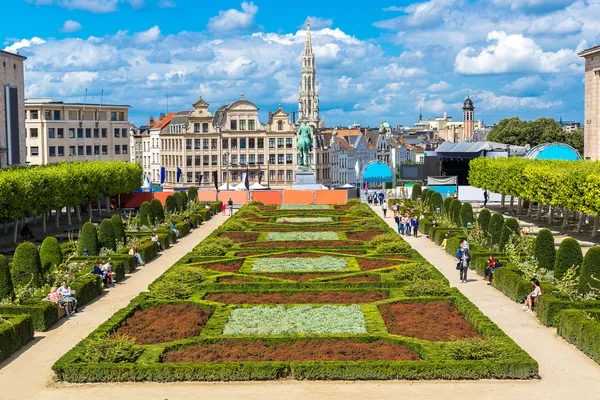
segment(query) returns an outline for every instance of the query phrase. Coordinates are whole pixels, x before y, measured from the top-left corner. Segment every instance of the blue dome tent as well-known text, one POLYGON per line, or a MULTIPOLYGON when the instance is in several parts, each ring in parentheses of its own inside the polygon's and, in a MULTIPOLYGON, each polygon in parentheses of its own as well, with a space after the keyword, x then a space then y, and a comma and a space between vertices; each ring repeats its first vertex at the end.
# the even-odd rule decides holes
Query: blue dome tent
POLYGON ((533 147, 524 158, 543 160, 557 160, 572 161, 581 160, 580 154, 572 147, 566 144, 558 143, 546 143, 533 147))

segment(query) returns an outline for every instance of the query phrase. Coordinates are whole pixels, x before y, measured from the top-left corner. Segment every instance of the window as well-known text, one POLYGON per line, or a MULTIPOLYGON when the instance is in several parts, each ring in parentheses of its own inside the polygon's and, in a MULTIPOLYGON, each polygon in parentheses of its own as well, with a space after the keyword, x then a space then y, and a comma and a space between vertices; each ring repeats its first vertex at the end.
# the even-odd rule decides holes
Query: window
POLYGON ((102 153, 102 155, 107 155, 108 153, 108 149, 107 151, 108 146, 106 145, 102 145, 101 149, 102 153))
POLYGON ((95 156, 99 156, 100 154, 100 146, 98 145, 94 145, 94 154, 95 156))
POLYGON ((231 120, 231 130, 237 130, 237 120, 231 120))
POLYGON ((191 172, 187 172, 186 177, 187 175, 187 181, 185 182, 191 183, 193 178, 193 173, 191 172))
POLYGON ((30 131, 30 137, 33 138, 38 138, 38 129, 36 128, 31 128, 30 131))
POLYGON ((269 157, 269 164, 273 165, 274 163, 275 165, 275 156, 274 154, 270 154, 269 157))
POLYGON ((277 158, 278 160, 278 164, 284 164, 284 155, 282 154, 278 154, 277 158))
POLYGON ((208 133, 209 129, 209 124, 207 123, 203 123, 202 126, 202 132, 204 133, 208 133))
POLYGON ((231 149, 233 150, 237 150, 237 140, 236 138, 232 138, 231 141, 231 149))
POLYGON ((216 155, 212 155, 211 158, 211 165, 215 166, 216 164, 217 166, 218 160, 218 156, 216 155))
POLYGON ((84 146, 81 145, 77 147, 77 152, 78 156, 83 156, 84 154, 84 146))
POLYGON ((188 167, 192 167, 193 160, 191 155, 188 155, 186 158, 186 166, 188 167))
POLYGON ((119 112, 118 115, 118 120, 121 121, 125 121, 125 113, 123 112, 119 112))
POLYGON ((228 139, 222 139, 222 144, 221 146, 223 150, 227 150, 228 149, 228 145, 229 141, 228 139))
POLYGON ((278 121, 277 124, 279 132, 280 131, 284 130, 283 129, 283 123, 282 121, 278 121))
POLYGON ((283 181, 284 177, 284 170, 278 170, 278 180, 283 181))
POLYGON ((64 128, 57 128, 57 138, 64 138, 64 128))
POLYGON ((228 172, 224 171, 222 173, 222 182, 227 182, 227 173, 228 172))
POLYGON ((64 148, 64 146, 58 146, 58 156, 61 157, 65 155, 64 148))
POLYGON ((87 138, 91 138, 91 128, 86 128, 85 131, 85 137, 87 138))
POLYGON ((216 150, 218 146, 218 143, 217 139, 211 139, 211 149, 216 150))
POLYGON ((284 139, 282 138, 278 138, 277 141, 277 148, 280 149, 284 148, 284 139))
POLYGON ((203 139, 202 142, 202 147, 204 150, 208 150, 209 146, 209 140, 207 139, 203 139))
POLYGON ((39 119, 39 111, 37 110, 31 110, 30 113, 30 119, 35 120, 39 119))
POLYGON ((31 149, 31 156, 38 156, 39 154, 39 147, 37 146, 32 146, 31 149))
POLYGON ((293 164, 293 155, 291 154, 286 154, 286 164, 293 164))
POLYGON ((99 128, 94 128, 93 131, 93 137, 95 138, 99 138, 99 128))
MULTIPOLYGON (((209 172, 207 171, 205 171, 202 176, 203 176, 203 181, 207 183, 208 183, 210 178, 209 177, 209 172)), ((200 174, 198 173, 196 173, 197 177, 197 182, 201 181, 200 180, 200 174)))
POLYGON ((263 149, 264 147, 264 139, 262 138, 258 138, 257 141, 257 148, 259 149, 263 149))
POLYGON ((121 136, 122 138, 126 138, 127 136, 127 128, 122 128, 121 131, 121 136))
POLYGON ((232 156, 231 154, 231 164, 236 165, 237 163, 237 155, 233 154, 232 156))
POLYGON ((258 164, 264 164, 264 154, 258 154, 258 164))
POLYGON ((77 138, 83 138, 83 128, 77 128, 77 138))
POLYGON ((194 133, 199 133, 200 131, 200 123, 194 123, 194 133))
POLYGON ((270 149, 274 149, 275 147, 275 138, 269 138, 269 147, 270 149))
POLYGON ((49 110, 45 110, 44 112, 44 116, 45 120, 51 120, 52 118, 51 111, 49 110))
POLYGON ((289 170, 287 170, 286 173, 286 180, 288 181, 292 181, 293 179, 293 171, 289 170))
POLYGON ((185 140, 186 146, 186 150, 191 150, 192 148, 192 139, 187 139, 185 140))
POLYGON ((55 128, 48 128, 48 138, 52 139, 55 138, 55 128))
POLYGON ((56 120, 61 120, 61 115, 59 110, 55 110, 54 112, 53 110, 53 119, 56 120))
POLYGON ((69 128, 69 138, 75 138, 75 129, 73 128, 69 128))
POLYGON ((291 138, 286 138, 286 148, 289 149, 293 148, 293 139, 291 138))
POLYGON ((69 156, 75 156, 76 154, 76 147, 74 146, 69 146, 69 156))
POLYGON ((240 138, 240 149, 246 149, 246 138, 240 138))
POLYGON ((103 138, 107 138, 107 128, 102 128, 101 131, 101 137, 103 138))
POLYGON ((249 138, 248 141, 248 148, 250 149, 254 149, 255 147, 255 140, 256 142, 255 138, 249 138))
POLYGON ((128 145, 122 145, 122 154, 128 154, 128 145))
POLYGON ((232 178, 230 179, 233 181, 237 181, 238 179, 238 173, 237 171, 233 171, 231 174, 232 178))
POLYGON ((275 180, 275 176, 276 172, 275 170, 270 170, 269 173, 270 180, 274 181, 275 180))
POLYGON ((208 155, 204 155, 203 158, 203 166, 208 166, 209 164, 209 157, 208 155))
POLYGON ((246 156, 247 155, 244 154, 240 155, 240 165, 246 165, 246 156))
POLYGON ((119 138, 120 136, 120 129, 118 128, 114 128, 114 136, 115 138, 119 138))
POLYGON ((114 150, 114 152, 116 155, 121 154, 121 149, 120 145, 115 145, 114 150))
POLYGON ((224 154, 222 156, 222 165, 225 165, 223 166, 227 165, 228 160, 228 156, 224 154))
POLYGON ((241 120, 239 121, 240 129, 241 130, 246 130, 246 120, 241 120))
POLYGON ((117 112, 112 111, 111 114, 111 121, 117 121, 117 112))
POLYGON ((86 154, 87 156, 91 156, 92 154, 92 147, 93 146, 90 145, 86 146, 86 154))
POLYGON ((195 166, 199 166, 201 162, 201 157, 198 155, 196 155, 195 158, 195 166))
POLYGON ((55 157, 56 155, 56 150, 55 146, 50 146, 49 149, 49 156, 51 157, 55 157))
POLYGON ((250 154, 249 157, 249 164, 253 165, 254 163, 255 165, 255 156, 254 154, 250 154))
POLYGON ((248 130, 255 130, 255 121, 253 119, 249 119, 251 120, 248 120, 248 130))

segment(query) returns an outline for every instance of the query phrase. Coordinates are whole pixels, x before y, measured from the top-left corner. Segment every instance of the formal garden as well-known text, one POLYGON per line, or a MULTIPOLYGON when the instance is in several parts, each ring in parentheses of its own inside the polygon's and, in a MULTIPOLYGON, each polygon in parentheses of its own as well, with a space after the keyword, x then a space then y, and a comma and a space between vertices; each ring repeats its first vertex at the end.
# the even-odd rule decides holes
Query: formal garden
POLYGON ((529 379, 538 377, 538 364, 456 289, 450 287, 445 277, 414 250, 366 205, 351 200, 348 205, 326 206, 269 206, 253 202, 242 209, 176 263, 125 308, 120 310, 56 362, 53 369, 58 380, 70 382, 271 380, 284 378, 329 380, 424 379, 529 379))

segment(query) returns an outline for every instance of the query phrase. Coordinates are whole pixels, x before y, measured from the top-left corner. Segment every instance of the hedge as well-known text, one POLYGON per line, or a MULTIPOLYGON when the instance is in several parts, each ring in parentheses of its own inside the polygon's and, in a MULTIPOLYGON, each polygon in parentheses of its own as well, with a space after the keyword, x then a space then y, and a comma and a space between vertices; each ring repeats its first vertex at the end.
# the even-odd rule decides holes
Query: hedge
POLYGON ((428 194, 430 191, 430 189, 426 188, 421 190, 420 198, 422 199, 423 204, 425 204, 425 199, 427 198, 428 194))
POLYGON ((496 245, 500 243, 501 234, 504 223, 504 217, 499 213, 494 213, 491 218, 488 229, 488 232, 492 240, 492 244, 496 245))
POLYGON ((86 222, 83 226, 80 233, 78 243, 78 247, 77 252, 79 256, 84 256, 84 249, 87 249, 88 253, 88 256, 93 256, 98 255, 98 240, 97 231, 95 225, 90 222, 86 222))
POLYGON ((24 345, 33 339, 34 333, 31 316, 27 315, 0 315, 0 317, 8 322, 2 322, 0 319, 0 362, 5 359, 24 345))
POLYGON ((185 222, 179 222, 175 224, 175 228, 179 231, 180 235, 180 237, 183 237, 189 234, 190 230, 190 226, 189 223, 185 222))
POLYGON ((188 189, 188 201, 195 202, 199 201, 198 200, 198 192, 195 186, 190 186, 188 189))
POLYGON ((505 295, 514 301, 521 303, 524 299, 524 297, 532 291, 532 286, 530 282, 522 277, 518 269, 509 265, 503 263, 503 266, 494 270, 492 285, 499 290, 505 295))
POLYGON ((566 271, 573 266, 580 268, 583 262, 583 255, 581 247, 578 241, 573 238, 566 238, 560 243, 556 256, 554 270, 554 278, 558 279, 562 278, 566 271))
POLYGON ((451 203, 450 204, 449 215, 453 223, 457 226, 461 226, 460 216, 460 212, 462 207, 462 203, 457 199, 453 199, 451 203))
POLYGON ((426 235, 428 235, 430 230, 433 225, 431 218, 424 218, 419 222, 418 231, 426 235))
POLYGON ((116 245, 115 234, 113 226, 112 221, 108 219, 104 219, 101 223, 98 232, 98 245, 100 249, 105 248, 114 251, 116 250, 116 245))
POLYGON ((150 226, 152 225, 150 220, 151 206, 149 202, 146 201, 141 204, 140 209, 138 216, 138 224, 141 226, 150 226))
POLYGON ((596 246, 589 249, 586 254, 580 271, 579 292, 580 294, 585 295, 593 290, 600 291, 600 246, 596 246))
POLYGON ((538 233, 536 237, 534 254, 539 266, 548 270, 553 270, 555 265, 556 253, 554 242, 554 237, 550 230, 546 229, 541 229, 538 233))
POLYGON ((34 288, 40 287, 42 283, 42 273, 40 257, 36 246, 30 242, 24 242, 19 244, 15 250, 11 273, 12 282, 15 288, 29 285, 34 288))
POLYGON ((451 197, 446 197, 443 202, 443 213, 447 215, 450 215, 450 208, 451 204, 454 199, 451 197))
POLYGON ((183 197, 183 193, 181 192, 175 192, 173 196, 175 197, 177 205, 177 210, 181 212, 181 211, 185 211, 186 203, 184 198, 183 197))
POLYGON ((13 287, 9 265, 7 260, 4 256, 0 254, 0 300, 7 299, 13 299, 13 287))
MULTIPOLYGON (((100 295, 101 295, 103 287, 101 276, 89 273, 68 284, 76 292, 75 296, 78 302, 78 306, 82 306, 88 303, 100 295)), ((113 272, 117 272, 117 276, 125 274, 121 272, 121 267, 118 271, 113 270, 113 272)))
POLYGON ((458 237, 454 236, 454 237, 449 238, 446 243, 446 252, 452 256, 455 257, 460 246, 460 240, 458 237))
POLYGON ((488 233, 491 217, 491 213, 486 207, 479 212, 478 218, 478 222, 484 232, 488 233))
POLYGON ((552 290, 548 290, 548 284, 545 284, 543 288, 542 287, 543 293, 536 302, 535 310, 540 321, 547 326, 553 326, 556 324, 556 320, 559 314, 562 310, 573 309, 600 309, 600 300, 589 301, 572 301, 560 299, 552 294, 552 290))
POLYGON ((151 222, 155 225, 164 222, 165 219, 164 210, 162 203, 157 199, 153 199, 150 204, 151 204, 150 209, 150 214, 151 222))
POLYGON ((437 212, 438 208, 440 212, 441 212, 443 208, 443 199, 441 194, 437 192, 433 192, 430 196, 429 205, 429 209, 433 212, 437 212))
POLYGON ((511 235, 520 235, 520 227, 518 221, 514 218, 508 218, 504 223, 501 233, 499 245, 500 250, 503 251, 511 235))
POLYGON ((0 305, 0 314, 6 314, 15 315, 26 314, 31 316, 34 330, 37 331, 46 331, 58 321, 58 311, 56 303, 33 298, 26 300, 20 305, 8 304, 0 305))
POLYGON ((170 195, 166 198, 165 203, 165 208, 168 213, 175 213, 178 209, 178 204, 177 199, 172 195, 170 195))
POLYGON ((115 214, 111 218, 111 222, 113 226, 114 235, 117 242, 125 242, 125 232, 124 225, 122 219, 120 215, 115 214))
POLYGON ((600 338, 600 309, 586 311, 582 310, 564 310, 560 312, 556 319, 556 325, 558 330, 558 334, 568 342, 574 345, 591 358, 598 363, 600 363, 600 341, 597 339, 600 338))
POLYGON ((43 240, 39 250, 41 263, 42 273, 44 275, 54 270, 54 268, 62 263, 63 259, 61 247, 58 241, 55 237, 49 236, 43 240))
POLYGON ((472 207, 470 203, 464 203, 461 207, 460 214, 460 218, 461 226, 466 227, 474 222, 473 211, 472 207))
POLYGON ((148 240, 138 243, 137 249, 145 264, 147 263, 156 257, 158 253, 158 250, 156 244, 150 240, 148 240))
POLYGON ((412 189, 411 198, 412 201, 417 201, 420 197, 422 193, 422 189, 421 184, 418 183, 414 185, 412 189))

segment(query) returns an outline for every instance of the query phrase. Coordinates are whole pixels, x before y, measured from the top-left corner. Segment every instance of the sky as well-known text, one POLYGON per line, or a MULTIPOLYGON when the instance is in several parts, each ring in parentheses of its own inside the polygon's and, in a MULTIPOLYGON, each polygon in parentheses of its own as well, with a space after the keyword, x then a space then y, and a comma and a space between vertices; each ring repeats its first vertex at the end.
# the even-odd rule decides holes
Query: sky
POLYGON ((292 2, 265 0, 246 1, 158 0, 12 0, 2 5, 5 18, 0 26, 0 48, 26 55, 26 98, 50 97, 59 101, 83 102, 87 88, 88 102, 99 102, 102 91, 104 104, 131 104, 130 120, 138 126, 163 112, 188 110, 201 95, 212 111, 243 96, 258 105, 262 121, 281 104, 286 112, 296 111, 306 17, 310 16, 319 85, 321 113, 328 126, 358 124, 375 127, 385 120, 393 125, 417 123, 420 109, 426 119, 447 114, 457 120, 462 120, 462 103, 468 94, 476 105, 475 117, 490 125, 505 117, 517 116, 523 119, 548 118, 583 121, 583 59, 577 56, 578 51, 600 44, 600 0, 432 0, 423 2, 401 1, 325 1, 307 0, 292 2))

